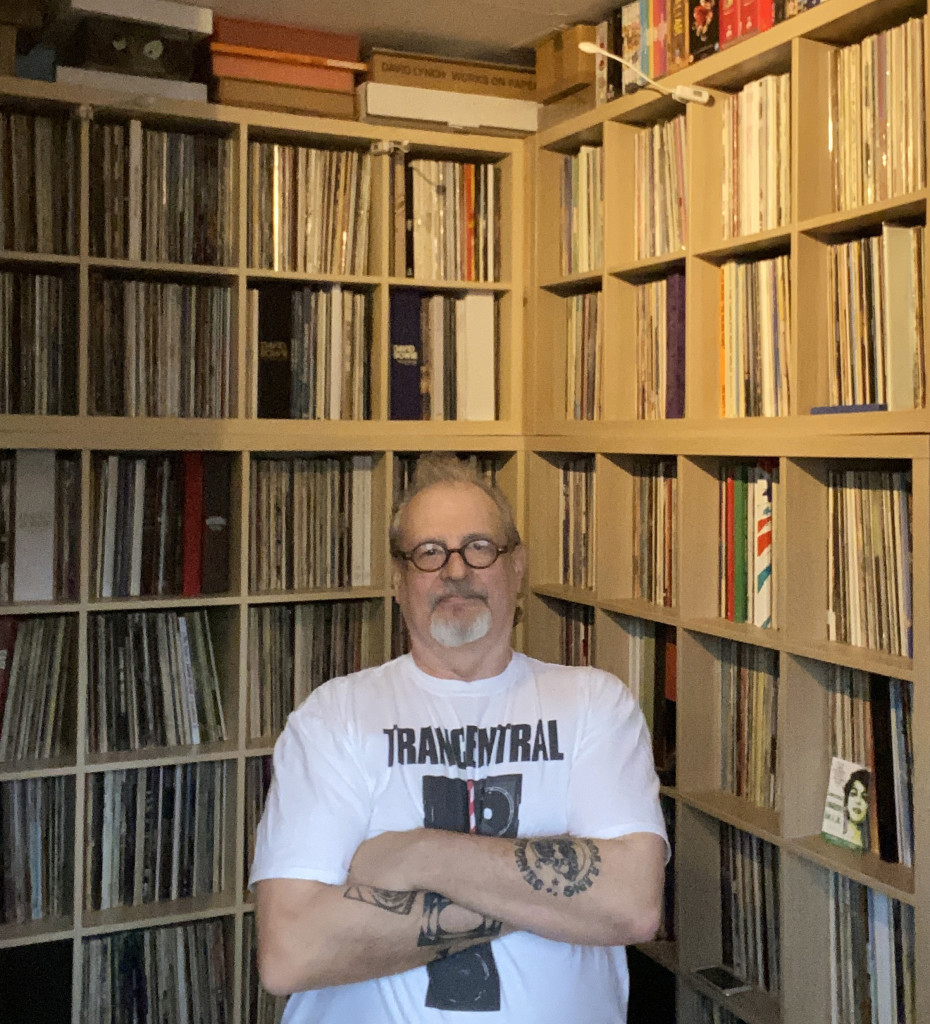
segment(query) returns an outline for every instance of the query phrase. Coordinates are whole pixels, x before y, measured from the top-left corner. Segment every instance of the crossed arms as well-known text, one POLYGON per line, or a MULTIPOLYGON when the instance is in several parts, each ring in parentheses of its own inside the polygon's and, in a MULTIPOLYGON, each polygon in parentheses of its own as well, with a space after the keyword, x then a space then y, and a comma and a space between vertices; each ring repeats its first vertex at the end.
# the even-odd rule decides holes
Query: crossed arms
POLYGON ((386 832, 358 846, 345 885, 290 879, 267 879, 257 884, 258 956, 262 984, 272 993, 281 994, 360 981, 404 971, 512 931, 528 931, 552 940, 585 945, 621 945, 651 939, 658 925, 662 893, 665 846, 660 836, 643 832, 605 841, 567 836, 508 839, 417 828, 408 832, 386 832))

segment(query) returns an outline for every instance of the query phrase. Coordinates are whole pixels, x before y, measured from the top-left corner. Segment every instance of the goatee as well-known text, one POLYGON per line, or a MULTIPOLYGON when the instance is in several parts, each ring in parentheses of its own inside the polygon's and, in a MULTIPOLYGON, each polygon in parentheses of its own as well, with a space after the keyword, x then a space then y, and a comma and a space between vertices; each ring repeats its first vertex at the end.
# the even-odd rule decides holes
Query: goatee
POLYGON ((492 616, 489 608, 484 607, 468 622, 447 619, 434 614, 430 620, 430 634, 437 643, 446 648, 456 648, 480 640, 489 632, 492 622, 492 616))

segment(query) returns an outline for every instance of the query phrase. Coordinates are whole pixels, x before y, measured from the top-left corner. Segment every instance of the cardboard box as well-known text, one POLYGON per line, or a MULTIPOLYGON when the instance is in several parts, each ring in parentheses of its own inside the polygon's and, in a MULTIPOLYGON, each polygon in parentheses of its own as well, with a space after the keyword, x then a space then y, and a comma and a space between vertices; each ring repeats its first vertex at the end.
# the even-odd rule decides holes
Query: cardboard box
POLYGON ((513 99, 374 82, 365 82, 357 88, 359 119, 370 123, 460 129, 491 133, 528 134, 538 130, 538 104, 534 101, 513 99))
POLYGON ((595 83, 596 71, 596 60, 594 55, 582 53, 578 48, 578 43, 583 41, 596 42, 596 25, 579 24, 559 31, 544 38, 536 46, 536 81, 538 102, 548 103, 595 83))
POLYGON ((0 23, 7 25, 30 30, 36 30, 41 27, 43 20, 43 13, 42 6, 32 0, 0 0, 0 23))
POLYGON ((453 59, 377 48, 372 51, 368 64, 367 81, 383 83, 535 101, 536 97, 536 75, 533 69, 510 65, 473 61, 458 61, 453 59))
POLYGON ((595 108, 597 104, 596 95, 596 86, 591 84, 544 105, 539 104, 539 123, 538 130, 544 130, 595 108))
POLYGON ((15 72, 16 45, 18 28, 14 25, 6 24, 0 24, 0 75, 13 76, 15 72))
POLYGON ((65 46, 59 50, 59 59, 62 64, 96 70, 190 81, 194 79, 198 63, 198 43, 197 38, 182 30, 113 18, 88 17, 79 24, 77 30, 65 46))
POLYGON ((253 47, 263 49, 352 61, 359 61, 361 40, 359 35, 341 34, 290 25, 217 16, 214 20, 213 42, 253 47))
POLYGON ((306 114, 317 116, 334 117, 350 120, 355 117, 355 93, 335 92, 282 84, 235 79, 219 78, 214 81, 211 98, 216 102, 236 106, 306 114))

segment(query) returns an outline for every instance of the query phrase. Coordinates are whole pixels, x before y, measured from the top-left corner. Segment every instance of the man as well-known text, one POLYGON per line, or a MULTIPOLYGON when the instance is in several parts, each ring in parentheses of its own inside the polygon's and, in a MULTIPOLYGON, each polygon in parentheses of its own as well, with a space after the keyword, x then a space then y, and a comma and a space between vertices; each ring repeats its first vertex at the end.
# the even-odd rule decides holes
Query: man
POLYGON ((256 889, 260 975, 267 990, 293 994, 284 1019, 288 1024, 449 1022, 624 1023, 628 984, 623 944, 651 939, 658 924, 667 846, 646 728, 637 704, 615 677, 601 671, 546 665, 512 651, 510 637, 527 558, 505 498, 450 455, 421 458, 414 487, 395 515, 391 530, 394 587, 410 636, 410 655, 319 687, 291 717, 275 749, 275 776, 259 832, 251 882, 256 889))

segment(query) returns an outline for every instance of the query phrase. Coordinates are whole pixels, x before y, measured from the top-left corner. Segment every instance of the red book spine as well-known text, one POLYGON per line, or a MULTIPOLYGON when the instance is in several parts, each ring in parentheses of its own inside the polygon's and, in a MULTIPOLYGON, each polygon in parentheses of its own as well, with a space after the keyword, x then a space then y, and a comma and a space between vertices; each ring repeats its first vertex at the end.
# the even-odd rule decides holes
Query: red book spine
POLYGON ((204 523, 203 508, 203 453, 189 452, 184 454, 184 499, 182 532, 183 542, 183 569, 182 596, 195 596, 201 594, 202 584, 202 548, 204 523))
POLYGON ((677 701, 677 644, 674 633, 669 631, 670 635, 665 640, 665 698, 673 702, 677 701))
POLYGON ((758 18, 758 7, 757 0, 739 0, 739 36, 740 38, 757 33, 759 29, 758 18))
POLYGON ((725 540, 726 560, 726 618, 731 621, 735 621, 735 522, 734 518, 735 490, 735 480, 731 472, 726 479, 726 536, 725 540))
POLYGON ((719 11, 720 15, 720 47, 723 48, 734 43, 738 37, 739 31, 739 0, 721 0, 719 11))
POLYGON ((660 77, 666 74, 668 70, 667 52, 668 22, 666 14, 667 0, 653 0, 651 11, 653 15, 653 56, 651 73, 653 77, 660 77))
POLYGON ((773 27, 775 19, 775 0, 757 0, 758 7, 757 16, 757 22, 759 31, 765 31, 773 27))

